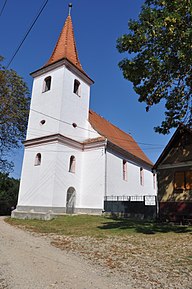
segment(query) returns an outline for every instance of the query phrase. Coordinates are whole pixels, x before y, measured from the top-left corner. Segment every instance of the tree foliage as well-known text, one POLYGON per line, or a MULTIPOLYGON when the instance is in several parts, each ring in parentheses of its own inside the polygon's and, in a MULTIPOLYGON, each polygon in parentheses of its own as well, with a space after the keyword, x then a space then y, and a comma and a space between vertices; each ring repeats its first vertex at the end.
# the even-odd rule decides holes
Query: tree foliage
POLYGON ((165 100, 165 118, 160 125, 154 129, 158 132, 164 134, 169 133, 171 127, 176 127, 182 122, 190 126, 192 125, 192 0, 145 0, 140 13, 138 20, 130 20, 128 23, 129 33, 122 36, 117 40, 117 48, 120 53, 128 52, 128 57, 122 60, 119 65, 123 72, 124 77, 133 83, 134 89, 139 96, 139 101, 146 103, 146 112, 155 104, 158 104, 161 100, 165 100))
POLYGON ((17 180, 13 178, 9 178, 7 174, 0 173, 0 215, 3 215, 10 214, 11 210, 12 207, 16 207, 18 197, 19 187, 19 180, 17 180))
POLYGON ((8 155, 11 150, 19 147, 21 143, 25 136, 27 125, 28 114, 29 108, 29 96, 28 89, 25 83, 21 77, 13 70, 7 70, 2 65, 2 61, 3 59, 0 55, 0 116, 1 114, 0 123, 0 171, 4 172, 9 171, 14 164, 8 160, 8 155))

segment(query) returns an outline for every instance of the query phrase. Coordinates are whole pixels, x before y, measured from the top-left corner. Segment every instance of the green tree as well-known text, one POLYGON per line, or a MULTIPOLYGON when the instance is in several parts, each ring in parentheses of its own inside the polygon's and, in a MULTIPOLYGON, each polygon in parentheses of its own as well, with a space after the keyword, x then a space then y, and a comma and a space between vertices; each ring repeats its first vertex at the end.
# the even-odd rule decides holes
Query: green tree
POLYGON ((13 178, 9 178, 8 175, 9 174, 0 173, 0 215, 5 215, 10 214, 11 210, 12 207, 16 207, 18 197, 19 187, 19 180, 17 180, 13 178))
POLYGON ((169 132, 171 128, 176 127, 182 122, 190 126, 192 125, 192 0, 145 0, 138 18, 138 20, 129 20, 128 25, 129 33, 122 36, 117 40, 117 48, 120 53, 128 52, 128 56, 119 63, 121 69, 125 78, 132 82, 135 91, 139 96, 139 101, 146 103, 146 112, 155 104, 158 104, 161 100, 165 100, 165 117, 160 126, 155 127, 155 131, 165 134, 169 132))
POLYGON ((2 66, 3 57, 0 56, 0 116, 1 114, 0 123, 0 171, 5 172, 9 172, 14 164, 8 159, 9 152, 21 145, 21 141, 24 139, 26 131, 29 107, 29 96, 28 89, 25 83, 21 77, 13 70, 8 70, 2 66))

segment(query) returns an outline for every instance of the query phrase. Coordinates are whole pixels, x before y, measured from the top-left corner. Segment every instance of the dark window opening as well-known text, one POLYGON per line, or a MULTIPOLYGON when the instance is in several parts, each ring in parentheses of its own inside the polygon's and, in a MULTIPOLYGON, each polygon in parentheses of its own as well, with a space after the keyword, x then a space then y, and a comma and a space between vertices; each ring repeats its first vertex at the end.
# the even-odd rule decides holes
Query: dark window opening
POLYGON ((143 187, 144 183, 144 171, 142 167, 140 169, 140 185, 142 185, 143 187))
POLYGON ((51 88, 51 76, 49 76, 45 78, 44 81, 44 90, 43 91, 45 92, 50 90, 51 88))
POLYGON ((178 171, 180 172, 175 172, 174 179, 174 189, 177 190, 192 190, 192 171, 178 171))
POLYGON ((76 78, 74 81, 74 88, 73 92, 79 96, 80 96, 80 83, 76 78))
POLYGON ((124 159, 123 162, 123 180, 127 181, 127 163, 124 159))
POLYGON ((76 161, 75 156, 71 156, 70 159, 69 168, 69 172, 74 173, 75 173, 75 171, 76 161))
POLYGON ((41 154, 39 153, 38 152, 35 158, 35 166, 37 166, 41 164, 41 154))
POLYGON ((45 120, 41 120, 40 123, 42 125, 44 125, 46 121, 45 120))

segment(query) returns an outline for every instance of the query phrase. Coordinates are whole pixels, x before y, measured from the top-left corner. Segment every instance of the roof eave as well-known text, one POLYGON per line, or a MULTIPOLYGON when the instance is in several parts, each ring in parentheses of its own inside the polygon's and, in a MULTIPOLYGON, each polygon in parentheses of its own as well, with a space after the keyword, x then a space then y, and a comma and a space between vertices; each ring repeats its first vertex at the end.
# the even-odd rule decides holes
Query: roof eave
POLYGON ((74 73, 81 78, 90 85, 91 85, 95 82, 82 70, 81 70, 78 68, 70 61, 66 58, 63 58, 55 62, 48 65, 46 65, 37 70, 29 74, 34 78, 41 75, 46 73, 52 71, 52 70, 62 66, 65 66, 74 73))
POLYGON ((135 163, 137 163, 137 164, 142 166, 146 166, 150 169, 154 168, 153 167, 153 163, 151 161, 150 163, 132 154, 126 150, 110 141, 109 139, 107 142, 109 148, 110 148, 120 153, 121 155, 126 157, 135 163))
POLYGON ((164 159, 170 150, 172 145, 172 144, 177 136, 180 132, 181 128, 182 129, 189 131, 191 134, 192 132, 192 130, 190 129, 189 129, 183 125, 179 125, 178 127, 171 138, 168 143, 164 149, 156 162, 153 167, 153 169, 157 169, 157 168, 159 165, 164 159))

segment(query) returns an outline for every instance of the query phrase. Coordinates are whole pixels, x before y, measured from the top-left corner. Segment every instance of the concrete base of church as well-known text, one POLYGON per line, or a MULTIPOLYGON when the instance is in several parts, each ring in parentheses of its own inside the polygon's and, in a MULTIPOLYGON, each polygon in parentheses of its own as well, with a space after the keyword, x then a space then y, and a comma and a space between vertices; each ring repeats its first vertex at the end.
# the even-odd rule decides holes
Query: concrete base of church
MULTIPOLYGON (((16 209, 12 211, 11 216, 12 218, 25 219, 33 219, 46 220, 50 220, 56 217, 64 215, 67 215, 65 207, 43 207, 35 206, 37 207, 23 206, 17 206, 17 208, 16 209)), ((73 214, 80 214, 101 215, 102 213, 102 209, 92 208, 75 208, 73 214)))

